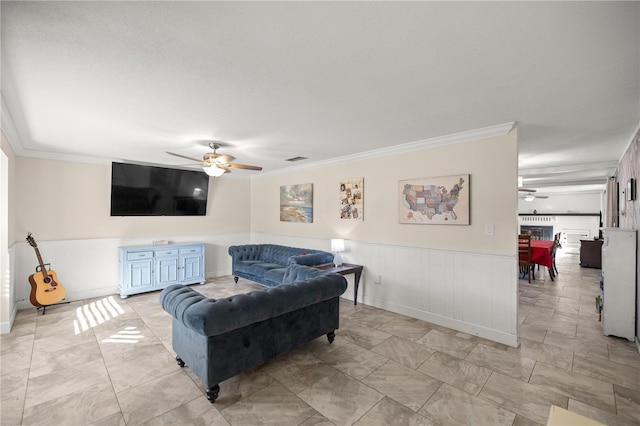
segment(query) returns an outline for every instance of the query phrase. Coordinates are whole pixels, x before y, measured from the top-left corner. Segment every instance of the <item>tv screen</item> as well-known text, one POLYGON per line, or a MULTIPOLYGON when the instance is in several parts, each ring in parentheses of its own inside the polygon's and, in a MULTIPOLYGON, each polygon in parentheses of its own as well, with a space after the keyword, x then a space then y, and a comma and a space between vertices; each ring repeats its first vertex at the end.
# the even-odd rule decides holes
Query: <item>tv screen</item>
POLYGON ((112 167, 111 194, 111 216, 165 216, 206 215, 209 176, 205 172, 113 162, 112 167))

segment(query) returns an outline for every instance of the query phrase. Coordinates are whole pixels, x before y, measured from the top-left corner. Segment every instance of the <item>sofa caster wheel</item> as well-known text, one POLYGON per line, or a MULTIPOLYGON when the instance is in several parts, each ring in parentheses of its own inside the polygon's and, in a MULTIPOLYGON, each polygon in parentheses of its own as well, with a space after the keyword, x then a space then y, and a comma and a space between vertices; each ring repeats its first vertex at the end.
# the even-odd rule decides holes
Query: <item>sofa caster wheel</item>
POLYGON ((328 340, 330 344, 334 341, 335 337, 335 332, 333 331, 327 334, 327 336, 328 340))
POLYGON ((215 385, 215 386, 207 388, 206 392, 207 398, 213 404, 218 397, 220 389, 219 385, 215 385))
POLYGON ((182 368, 186 365, 185 364, 183 360, 178 356, 176 356, 176 361, 178 365, 182 368))
POLYGON ((239 279, 239 278, 238 276, 234 276, 234 278, 233 278, 235 283, 237 284, 239 279))

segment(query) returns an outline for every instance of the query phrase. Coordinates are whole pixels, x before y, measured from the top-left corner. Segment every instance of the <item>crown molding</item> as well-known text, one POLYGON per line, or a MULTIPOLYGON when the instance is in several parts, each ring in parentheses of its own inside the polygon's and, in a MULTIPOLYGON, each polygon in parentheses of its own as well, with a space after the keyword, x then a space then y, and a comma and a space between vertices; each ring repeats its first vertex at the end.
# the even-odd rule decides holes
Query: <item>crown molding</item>
POLYGON ((1 106, 0 121, 1 129, 10 145, 16 155, 25 155, 25 150, 21 139, 17 130, 10 111, 5 101, 3 94, 0 94, 1 106))
POLYGON ((510 122, 501 124, 467 131, 421 140, 340 157, 276 170, 268 172, 263 172, 258 175, 252 176, 252 179, 285 174, 324 167, 331 165, 335 165, 392 155, 448 145, 508 135, 513 129, 517 127, 517 122, 510 122))

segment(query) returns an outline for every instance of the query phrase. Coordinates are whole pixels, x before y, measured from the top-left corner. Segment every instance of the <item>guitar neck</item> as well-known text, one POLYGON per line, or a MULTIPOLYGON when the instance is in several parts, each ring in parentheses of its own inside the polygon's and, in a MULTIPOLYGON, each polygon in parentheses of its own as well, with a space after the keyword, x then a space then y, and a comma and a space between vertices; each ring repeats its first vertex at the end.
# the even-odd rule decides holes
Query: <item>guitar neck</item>
POLYGON ((38 248, 36 247, 34 247, 40 268, 43 274, 45 279, 49 277, 48 276, 45 266, 38 248))

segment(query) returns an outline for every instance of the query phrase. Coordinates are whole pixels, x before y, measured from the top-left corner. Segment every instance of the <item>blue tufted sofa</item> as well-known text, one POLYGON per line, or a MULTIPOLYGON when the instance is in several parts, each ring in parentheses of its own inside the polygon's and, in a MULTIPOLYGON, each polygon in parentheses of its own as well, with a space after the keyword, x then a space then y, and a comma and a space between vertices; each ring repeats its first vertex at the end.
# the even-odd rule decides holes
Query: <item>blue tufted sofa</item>
POLYGON ((160 302, 164 310, 172 315, 172 347, 177 355, 176 360, 181 367, 188 366, 206 387, 207 398, 213 403, 218 396, 221 382, 233 376, 263 363, 274 357, 326 334, 331 344, 339 325, 339 296, 347 289, 347 282, 343 276, 300 265, 291 265, 286 268, 284 285, 216 300, 206 297, 189 287, 178 284, 167 287, 160 292, 160 302))
POLYGON ((298 264, 311 266, 329 263, 333 262, 333 254, 324 251, 291 247, 272 244, 249 244, 229 247, 228 252, 232 258, 232 273, 236 282, 241 277, 270 287, 282 284, 286 266, 292 264, 298 264))

